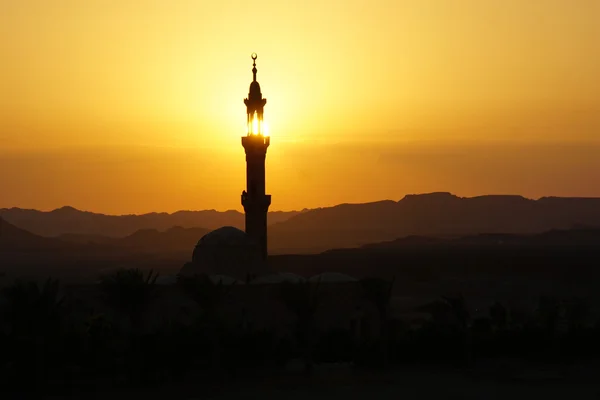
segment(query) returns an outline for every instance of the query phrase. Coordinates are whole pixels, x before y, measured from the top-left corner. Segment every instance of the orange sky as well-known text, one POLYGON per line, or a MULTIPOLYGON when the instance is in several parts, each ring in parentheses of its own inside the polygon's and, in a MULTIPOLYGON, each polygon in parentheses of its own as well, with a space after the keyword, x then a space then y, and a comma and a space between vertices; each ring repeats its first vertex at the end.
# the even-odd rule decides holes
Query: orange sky
POLYGON ((545 195, 600 196, 600 2, 596 0, 505 0, 283 1, 124 0, 0 0, 0 207, 55 208, 68 204, 81 209, 111 213, 134 213, 188 209, 241 209, 239 196, 244 187, 244 153, 239 139, 245 132, 245 98, 251 78, 250 52, 258 52, 258 78, 268 102, 264 112, 272 137, 267 159, 267 191, 273 195, 272 209, 281 210, 402 197, 406 193, 449 191, 465 196, 493 193, 518 193, 532 198, 545 195))

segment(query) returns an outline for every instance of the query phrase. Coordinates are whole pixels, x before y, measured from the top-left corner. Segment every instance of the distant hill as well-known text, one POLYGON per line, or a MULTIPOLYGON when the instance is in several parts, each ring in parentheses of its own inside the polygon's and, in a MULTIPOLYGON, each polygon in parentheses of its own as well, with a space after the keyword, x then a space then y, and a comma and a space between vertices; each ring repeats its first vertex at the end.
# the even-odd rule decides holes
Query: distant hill
POLYGON ((420 247, 439 248, 444 247, 471 246, 492 246, 496 247, 507 246, 526 246, 533 247, 542 246, 546 247, 551 246, 588 246, 597 247, 600 251, 600 228, 593 229, 589 228, 577 228, 568 230, 553 230, 536 234, 485 234, 473 235, 456 238, 436 238, 412 236, 384 242, 368 244, 359 247, 365 250, 400 250, 408 248, 420 247))
POLYGON ((600 303, 598 284, 600 277, 600 229, 552 231, 532 235, 490 234, 468 236, 463 238, 435 238, 413 237, 355 248, 336 249, 317 254, 273 255, 268 258, 271 270, 296 273, 307 277, 324 272, 339 272, 359 278, 376 276, 388 280, 395 278, 393 287, 394 295, 406 299, 422 298, 428 302, 442 295, 462 294, 471 305, 478 303, 487 307, 496 300, 503 303, 522 304, 532 307, 539 302, 539 294, 585 298, 597 307, 600 303))
POLYGON ((43 250, 58 250, 64 253, 71 251, 81 254, 82 249, 91 253, 103 251, 104 252, 134 253, 138 251, 154 253, 158 253, 183 251, 191 253, 195 245, 202 236, 210 231, 206 228, 190 228, 174 227, 162 232, 152 229, 140 230, 123 238, 114 238, 96 235, 87 235, 67 234, 54 238, 39 236, 17 227, 0 218, 0 251, 21 252, 33 252, 43 250))
POLYGON ((69 244, 63 242, 52 238, 48 238, 36 235, 19 228, 11 224, 0 218, 0 251, 23 252, 33 252, 47 250, 60 250, 68 248, 69 244))
MULTIPOLYGON (((412 245, 443 239, 488 234, 532 234, 555 230, 600 227, 600 198, 567 198, 545 197, 534 201, 520 196, 496 195, 463 198, 447 193, 432 193, 417 195, 408 195, 399 201, 390 200, 363 204, 347 204, 298 212, 269 212, 269 251, 273 254, 296 254, 319 253, 330 249, 359 247, 367 244, 393 241, 399 238, 412 245)), ((50 212, 15 209, 0 209, 0 216, 15 226, 41 236, 52 236, 71 243, 108 245, 123 248, 145 248, 156 252, 162 249, 192 249, 195 242, 207 231, 227 225, 244 229, 244 215, 236 211, 182 211, 171 214, 157 213, 138 215, 112 216, 80 211, 67 206, 50 212)))
POLYGON ((158 251, 166 251, 164 252, 178 251, 189 252, 191 258, 192 251, 200 238, 211 230, 200 228, 190 228, 174 227, 162 232, 152 229, 140 230, 124 238, 113 239, 110 243, 114 246, 133 250, 158 251))
POLYGON ((159 252, 185 251, 191 253, 194 247, 200 238, 211 230, 200 228, 191 228, 173 227, 163 232, 153 229, 142 229, 131 234, 123 238, 118 238, 96 235, 88 235, 66 234, 57 237, 63 241, 75 244, 83 244, 108 246, 114 249, 130 251, 159 252))
POLYGON ((370 243, 388 241, 407 236, 456 237, 483 233, 524 234, 538 233, 556 229, 570 229, 575 226, 600 227, 600 198, 567 198, 545 197, 538 200, 529 199, 519 196, 495 195, 463 198, 447 193, 431 193, 419 195, 408 195, 399 201, 385 201, 363 204, 344 204, 333 207, 311 210, 294 216, 285 221, 274 224, 269 228, 269 246, 274 252, 283 249, 290 253, 315 253, 334 248, 356 247, 370 243))
POLYGON ((592 268, 595 274, 600 276, 600 270, 596 266, 600 259, 600 229, 591 229, 553 230, 536 234, 485 234, 451 238, 433 238, 412 236, 384 242, 367 244, 360 247, 332 249, 316 254, 299 254, 273 255, 269 257, 270 266, 274 270, 284 270, 308 276, 326 271, 349 273, 355 276, 383 275, 389 278, 394 274, 410 271, 418 276, 423 269, 435 270, 434 274, 427 279, 432 279, 439 274, 444 274, 446 269, 451 270, 455 273, 459 270, 482 270, 486 273, 508 271, 524 274, 528 271, 553 268, 557 271, 578 267, 592 268))
MULTIPOLYGON (((221 212, 213 210, 197 211, 179 211, 171 214, 167 213, 153 213, 137 215, 125 215, 117 216, 81 211, 69 206, 46 212, 16 208, 0 209, 0 216, 12 224, 35 234, 50 237, 55 237, 66 234, 87 235, 99 240, 101 236, 112 237, 125 237, 140 230, 149 229, 164 231, 177 226, 184 228, 202 228, 212 230, 222 226, 233 226, 244 229, 244 214, 233 210, 221 212)), ((283 221, 300 213, 295 211, 288 212, 269 212, 269 223, 275 223, 283 221)), ((76 239, 72 235, 70 239, 76 239)))
POLYGON ((133 251, 141 250, 145 252, 152 252, 159 253, 163 252, 180 251, 192 252, 194 247, 200 238, 211 230, 200 228, 190 228, 174 227, 162 232, 155 229, 142 229, 131 234, 123 238, 118 238, 96 235, 88 235, 66 234, 57 237, 62 241, 74 244, 79 244, 96 245, 120 250, 133 251))
MULTIPOLYGON (((354 248, 340 248, 313 254, 286 254, 285 250, 271 252, 269 263, 273 270, 293 272, 308 276, 325 271, 348 273, 355 276, 409 277, 406 283, 398 282, 398 288, 407 293, 427 281, 434 282, 445 274, 451 279, 465 272, 483 274, 488 280, 497 274, 514 274, 519 277, 539 277, 539 273, 555 275, 557 280, 572 279, 591 283, 598 282, 600 271, 596 267, 600 259, 600 229, 580 228, 568 230, 552 230, 537 234, 505 234, 497 233, 447 237, 410 236, 384 242, 367 244, 354 248), (565 270, 577 276, 565 278, 565 270)), ((176 274, 185 262, 189 261, 195 244, 208 230, 200 228, 185 228, 177 227, 161 232, 154 230, 141 230, 124 238, 113 238, 98 236, 65 235, 62 239, 48 238, 32 234, 0 219, 0 271, 15 276, 57 276, 73 282, 89 281, 104 272, 122 267, 133 267, 157 270, 164 274, 176 274)))

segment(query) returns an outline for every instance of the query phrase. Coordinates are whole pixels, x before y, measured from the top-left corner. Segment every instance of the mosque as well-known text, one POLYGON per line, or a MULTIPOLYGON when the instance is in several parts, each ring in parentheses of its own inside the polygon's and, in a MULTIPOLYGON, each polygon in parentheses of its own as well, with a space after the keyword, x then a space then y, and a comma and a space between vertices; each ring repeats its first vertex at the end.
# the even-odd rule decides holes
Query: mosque
MULTIPOLYGON (((255 283, 256 284, 305 281, 305 278, 286 272, 270 273, 267 262, 268 253, 267 246, 267 216, 272 196, 266 193, 266 181, 265 164, 267 150, 270 144, 270 137, 265 135, 263 119, 264 110, 267 100, 263 97, 260 85, 257 80, 256 53, 252 53, 253 66, 252 71, 253 79, 250 84, 248 96, 244 101, 247 115, 247 133, 241 140, 246 156, 246 189, 240 195, 245 214, 245 232, 230 226, 221 227, 203 236, 198 242, 193 252, 192 261, 185 264, 180 272, 180 276, 190 276, 198 274, 206 274, 223 282, 255 283)), ((341 274, 321 274, 318 280, 333 282, 351 282, 357 279, 341 274)))
MULTIPOLYGON (((266 193, 265 167, 266 155, 270 142, 270 137, 265 135, 263 121, 264 106, 266 102, 257 79, 256 54, 252 53, 253 77, 245 103, 247 115, 247 133, 241 140, 246 156, 246 188, 240 195, 245 214, 245 231, 229 226, 221 227, 203 236, 193 250, 192 259, 181 268, 178 277, 207 276, 215 285, 228 285, 227 300, 219 304, 221 315, 231 323, 243 322, 244 329, 257 330, 271 329, 279 335, 292 337, 295 316, 283 297, 283 290, 292 289, 284 283, 297 284, 291 292, 295 302, 315 302, 318 306, 313 317, 315 325, 322 331, 337 329, 349 330, 357 338, 365 338, 377 333, 378 311, 370 300, 366 298, 359 280, 349 275, 333 272, 323 272, 313 276, 303 276, 285 271, 276 271, 269 268, 267 244, 267 217, 272 197, 266 193)), ((194 301, 176 288, 177 276, 160 276, 156 282, 172 295, 162 297, 164 314, 186 321, 189 315, 182 312, 182 305, 194 309, 194 301)))
POLYGON ((348 331, 355 340, 367 341, 379 336, 385 327, 377 301, 390 295, 385 320, 393 326, 419 325, 432 318, 432 314, 417 306, 427 304, 427 300, 409 296, 397 297, 392 295, 394 279, 369 288, 369 280, 359 280, 354 277, 338 272, 324 272, 311 276, 303 276, 284 271, 268 268, 267 223, 268 210, 271 204, 271 195, 266 193, 266 181, 265 160, 271 138, 264 133, 263 115, 266 102, 257 79, 256 53, 252 53, 253 77, 245 103, 247 116, 247 133, 240 139, 246 155, 246 188, 240 195, 245 214, 245 231, 229 226, 222 227, 206 234, 197 242, 192 254, 192 260, 184 265, 177 276, 161 276, 155 281, 168 296, 160 296, 155 305, 152 320, 157 327, 168 317, 184 323, 192 323, 195 314, 189 310, 197 309, 196 301, 183 291, 176 288, 179 278, 199 276, 208 277, 215 286, 227 285, 226 298, 216 298, 220 316, 229 324, 238 326, 244 331, 271 332, 279 339, 296 337, 299 318, 307 318, 306 309, 312 310, 309 318, 316 333, 348 331))
POLYGON ((247 133, 241 140, 246 156, 246 188, 241 195, 241 202, 244 208, 245 216, 245 232, 230 226, 222 227, 207 234, 199 240, 193 252, 192 261, 184 266, 180 271, 180 275, 187 276, 198 274, 223 275, 246 281, 251 277, 263 275, 268 271, 267 264, 267 216, 269 207, 271 203, 271 196, 266 194, 265 163, 267 150, 270 144, 270 137, 265 135, 263 122, 264 108, 267 100, 263 97, 260 85, 257 80, 256 53, 251 55, 253 62, 253 79, 250 85, 248 96, 244 101, 247 114, 247 133))
POLYGON ((241 202, 244 208, 245 216, 245 232, 230 226, 222 227, 207 234, 201 238, 194 249, 191 263, 187 263, 180 272, 181 275, 207 274, 211 275, 220 274, 241 279, 262 274, 267 271, 267 217, 268 209, 271 203, 271 196, 266 194, 265 175, 265 164, 267 149, 270 143, 270 137, 264 135, 263 113, 266 100, 262 95, 260 85, 257 80, 256 53, 253 53, 253 79, 250 85, 248 96, 244 101, 247 112, 247 133, 242 138, 242 145, 245 149, 246 159, 246 188, 241 195, 241 202))

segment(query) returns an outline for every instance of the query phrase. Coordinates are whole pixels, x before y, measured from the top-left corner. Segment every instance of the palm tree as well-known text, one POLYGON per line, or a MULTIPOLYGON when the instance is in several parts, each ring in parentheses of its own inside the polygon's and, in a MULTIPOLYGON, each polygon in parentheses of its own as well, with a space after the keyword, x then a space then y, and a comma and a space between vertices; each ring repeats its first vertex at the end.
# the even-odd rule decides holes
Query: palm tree
POLYGON ((467 329, 470 319, 470 315, 464 298, 461 294, 457 296, 442 296, 442 298, 450 307, 452 314, 457 322, 462 329, 467 329))
POLYGON ((389 325, 389 315, 390 303, 392 295, 393 286, 395 281, 395 275, 390 282, 380 278, 365 278, 360 281, 364 297, 375 306, 377 310, 380 329, 380 354, 382 357, 383 366, 387 366, 388 362, 388 355, 390 338, 389 325))
POLYGON ((58 349, 54 346, 61 337, 64 314, 64 298, 60 291, 60 286, 57 280, 48 279, 41 285, 34 281, 29 282, 18 280, 8 287, 3 288, 4 303, 2 308, 5 334, 8 340, 5 344, 7 359, 12 360, 17 372, 22 373, 31 369, 31 361, 34 360, 35 366, 35 379, 44 374, 48 366, 45 361, 49 351, 58 349))
POLYGON ((496 330, 503 331, 508 327, 508 313, 506 308, 500 302, 496 302, 490 307, 489 312, 491 320, 496 330))
POLYGON ((577 332, 581 330, 586 327, 586 323, 590 315, 590 305, 586 299, 575 297, 570 300, 567 307, 567 320, 568 318, 569 331, 577 332))
POLYGON ((14 282, 11 286, 5 287, 2 291, 6 301, 4 309, 5 317, 5 321, 8 325, 8 332, 17 335, 33 333, 37 333, 57 328, 60 325, 64 308, 64 298, 60 293, 60 285, 58 281, 48 278, 41 287, 37 282, 29 282, 18 280, 14 282))
POLYGON ((297 324, 296 329, 298 341, 301 343, 305 365, 305 372, 311 373, 313 369, 313 355, 312 355, 314 344, 314 316, 319 305, 320 298, 318 292, 320 284, 320 279, 315 285, 310 281, 293 283, 285 280, 281 285, 280 290, 280 298, 287 308, 296 316, 297 324))
POLYGON ((101 278, 101 287, 107 302, 115 311, 124 315, 128 318, 130 325, 135 332, 139 331, 144 312, 145 312, 158 295, 156 284, 157 275, 151 269, 145 277, 143 271, 137 269, 120 269, 112 273, 101 278))
POLYGON ((462 294, 455 296, 442 296, 442 298, 446 304, 450 307, 450 311, 455 320, 458 324, 463 338, 463 348, 467 365, 471 365, 472 355, 472 339, 471 330, 469 326, 470 318, 470 314, 464 298, 462 294))
POLYGON ((191 276, 178 276, 178 283, 192 298, 200 307, 204 317, 208 320, 215 320, 218 316, 218 310, 223 301, 229 293, 231 289, 231 285, 224 285, 222 281, 214 282, 207 274, 198 274, 191 276))
POLYGON ((214 282, 207 274, 198 274, 191 276, 178 276, 178 283, 189 296, 196 302, 200 309, 201 313, 201 324, 208 334, 212 347, 212 363, 214 368, 219 369, 221 366, 221 353, 222 353, 220 337, 222 332, 222 322, 219 315, 219 309, 225 299, 231 290, 231 285, 224 285, 222 281, 214 282))

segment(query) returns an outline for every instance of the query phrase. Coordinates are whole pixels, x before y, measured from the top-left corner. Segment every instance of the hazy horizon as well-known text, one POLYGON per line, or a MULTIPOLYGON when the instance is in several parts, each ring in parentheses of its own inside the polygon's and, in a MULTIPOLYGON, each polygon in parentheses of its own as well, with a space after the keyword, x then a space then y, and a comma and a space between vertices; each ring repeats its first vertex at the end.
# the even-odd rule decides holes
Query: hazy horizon
POLYGON ((518 194, 532 199, 545 196, 600 197, 600 126, 600 23, 600 2, 594 0, 526 2, 520 0, 462 1, 307 1, 302 6, 274 1, 240 2, 228 0, 219 2, 123 0, 119 2, 22 0, 0 4, 0 45, 5 61, 0 71, 0 133, 0 206, 48 210, 66 206, 110 214, 136 214, 191 209, 241 210, 240 195, 244 187, 245 158, 239 138, 245 134, 245 98, 252 75, 250 53, 257 52, 258 78, 267 101, 265 116, 272 139, 267 156, 267 191, 273 195, 271 210, 291 210, 401 198, 408 193, 449 192, 466 197, 489 194, 518 194))
MULTIPOLYGON (((547 196, 570 197, 600 197, 600 188, 591 183, 600 181, 600 143, 487 143, 425 144, 416 142, 394 149, 383 144, 367 146, 348 143, 314 148, 299 144, 287 147, 283 145, 267 156, 267 189, 274 196, 272 211, 288 211, 331 206, 344 203, 362 203, 385 200, 399 200, 407 194, 450 192, 463 198, 484 195, 519 195, 533 199, 547 196), (353 184, 319 173, 324 163, 347 171, 354 179, 353 184), (273 164, 286 157, 298 167, 272 168, 273 164), (322 160, 321 164, 301 165, 309 153, 322 160), (274 185, 271 181, 293 179, 294 187, 274 185), (342 149, 347 158, 327 154, 334 149, 342 149), (407 173, 401 180, 395 176, 399 168, 407 173), (295 198, 295 191, 305 191, 303 198, 295 198), (365 160, 365 164, 351 163, 357 157, 365 160), (374 173, 381 177, 377 181, 370 179, 374 173)), ((24 172, 29 164, 37 167, 19 175, 2 174, 0 181, 3 187, 12 187, 13 191, 5 191, 0 201, 0 208, 16 207, 50 210, 69 205, 81 210, 110 214, 142 214, 152 212, 173 212, 181 210, 242 210, 239 195, 244 184, 245 161, 242 155, 234 165, 226 158, 205 158, 194 148, 139 148, 83 148, 47 150, 35 153, 27 152, 6 154, 0 158, 0 169, 5 171, 22 164, 24 172), (190 170, 197 174, 197 181, 169 182, 169 176, 186 175, 190 170), (77 165, 78 174, 73 175, 71 165, 77 165), (210 198, 222 198, 220 202, 211 202, 210 198), (92 186, 86 184, 91 178, 96 183, 92 186), (202 187, 200 180, 211 184, 202 187), (61 180, 52 180, 52 176, 60 176, 61 180), (219 176, 211 174, 219 170, 219 176), (110 162, 103 160, 108 155, 110 162)))

